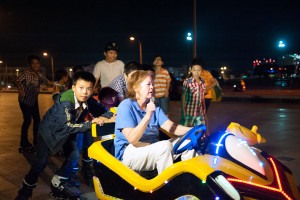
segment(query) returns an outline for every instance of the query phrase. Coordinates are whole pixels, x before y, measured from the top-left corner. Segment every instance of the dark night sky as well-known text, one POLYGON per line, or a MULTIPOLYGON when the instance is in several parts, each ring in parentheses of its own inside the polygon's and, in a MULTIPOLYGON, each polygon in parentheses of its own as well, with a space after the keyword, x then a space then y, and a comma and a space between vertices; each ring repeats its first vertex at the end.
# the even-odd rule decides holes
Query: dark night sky
MULTIPOLYGON (((186 34, 193 31, 193 0, 179 0, 175 1, 165 0, 116 1, 112 0, 58 1, 32 1, 0 0, 0 59, 6 62, 10 66, 25 66, 28 54, 39 54, 45 50, 54 56, 55 68, 79 64, 93 64, 104 58, 103 53, 104 45, 109 41, 117 41, 120 47, 119 58, 125 62, 134 59, 139 60, 138 44, 128 40, 130 34, 135 34, 141 40, 143 47, 143 62, 151 64, 154 55, 159 54, 164 56, 166 65, 181 66, 189 61, 192 56, 192 42, 186 41, 186 34)), ((246 71, 251 65, 252 60, 256 58, 271 57, 273 58, 283 53, 300 53, 300 4, 299 0, 271 1, 258 0, 242 1, 201 1, 197 0, 197 56, 202 58, 210 68, 216 68, 225 65, 235 70, 246 71), (279 40, 283 40, 287 45, 283 52, 277 46, 279 40)), ((42 62, 47 66, 50 62, 43 57, 42 62)))

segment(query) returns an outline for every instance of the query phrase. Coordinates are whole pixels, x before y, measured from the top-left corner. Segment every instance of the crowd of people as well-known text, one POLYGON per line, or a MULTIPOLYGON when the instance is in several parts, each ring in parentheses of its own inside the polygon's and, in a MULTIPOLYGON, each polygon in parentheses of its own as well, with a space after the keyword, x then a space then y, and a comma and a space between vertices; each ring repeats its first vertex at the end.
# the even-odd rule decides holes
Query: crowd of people
MULTIPOLYGON (((30 199, 33 190, 36 186, 40 173, 45 169, 49 155, 54 155, 62 151, 66 159, 63 164, 53 177, 51 183, 51 193, 54 197, 67 198, 76 198, 82 193, 79 189, 80 182, 76 174, 79 169, 79 155, 82 150, 82 159, 81 168, 87 179, 92 177, 91 167, 92 161, 88 156, 87 151, 93 140, 90 130, 92 122, 101 126, 107 122, 115 122, 115 136, 114 141, 116 158, 133 170, 139 171, 156 169, 160 173, 172 164, 179 155, 173 156, 172 149, 177 140, 194 126, 204 124, 208 127, 207 111, 211 98, 211 89, 218 84, 208 71, 204 70, 204 66, 201 60, 196 58, 191 61, 188 77, 184 80, 182 88, 182 118, 179 125, 168 119, 169 109, 169 91, 171 79, 168 70, 163 68, 164 60, 161 55, 154 56, 153 65, 142 65, 136 61, 132 61, 125 64, 117 58, 119 49, 117 43, 108 43, 104 49, 105 59, 97 63, 92 74, 84 70, 82 66, 73 67, 74 76, 70 78, 65 70, 57 70, 56 75, 57 82, 52 83, 39 72, 40 63, 38 56, 28 56, 28 62, 30 67, 15 80, 19 93, 19 102, 24 121, 22 125, 20 147, 24 149, 36 148, 36 157, 23 181, 23 186, 19 191, 16 200, 30 199), (38 102, 39 87, 43 82, 53 86, 53 98, 54 104, 46 113, 40 122, 38 102), (176 137, 172 139, 160 141, 158 140, 159 128, 164 129, 176 137), (28 128, 33 118, 33 146, 28 140, 28 128), (117 107, 117 114, 113 113, 111 109, 117 107)), ((194 150, 187 150, 181 154, 181 159, 186 160, 198 155, 194 150)), ((206 132, 203 137, 209 136, 209 128, 206 132)), ((113 139, 109 136, 101 139, 113 139)))

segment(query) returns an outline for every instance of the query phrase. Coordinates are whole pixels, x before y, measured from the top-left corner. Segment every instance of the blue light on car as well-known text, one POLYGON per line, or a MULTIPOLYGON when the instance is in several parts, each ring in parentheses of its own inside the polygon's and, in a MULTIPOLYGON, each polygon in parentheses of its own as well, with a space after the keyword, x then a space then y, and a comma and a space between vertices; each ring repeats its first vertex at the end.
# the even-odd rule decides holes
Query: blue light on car
POLYGON ((216 154, 220 153, 219 152, 219 147, 224 145, 223 144, 221 144, 222 140, 226 137, 224 136, 228 135, 232 133, 226 133, 222 135, 218 142, 216 150, 216 154))
POLYGON ((216 165, 217 163, 218 158, 216 156, 213 161, 213 164, 216 165))

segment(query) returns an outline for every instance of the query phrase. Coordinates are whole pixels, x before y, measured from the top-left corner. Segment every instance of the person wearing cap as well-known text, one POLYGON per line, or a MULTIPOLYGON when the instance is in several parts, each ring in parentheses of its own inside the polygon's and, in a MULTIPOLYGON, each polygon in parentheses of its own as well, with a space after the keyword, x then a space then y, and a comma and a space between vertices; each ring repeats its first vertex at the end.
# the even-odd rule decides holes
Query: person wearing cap
POLYGON ((95 66, 93 73, 96 79, 96 82, 94 88, 94 92, 96 88, 100 78, 100 82, 101 88, 108 86, 111 81, 117 76, 123 74, 124 70, 124 64, 121 60, 117 60, 117 57, 119 49, 116 43, 112 42, 107 44, 106 45, 104 51, 105 59, 101 61, 98 62, 95 66))

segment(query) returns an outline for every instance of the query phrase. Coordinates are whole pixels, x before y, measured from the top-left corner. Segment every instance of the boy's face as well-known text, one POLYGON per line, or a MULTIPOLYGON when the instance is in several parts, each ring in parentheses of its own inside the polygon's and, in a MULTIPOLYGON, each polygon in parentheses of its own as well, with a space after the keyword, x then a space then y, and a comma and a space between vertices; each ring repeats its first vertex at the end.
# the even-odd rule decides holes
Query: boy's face
POLYGON ((40 68, 40 64, 39 60, 35 59, 32 59, 30 63, 30 67, 35 71, 38 71, 40 68))
POLYGON ((153 65, 156 66, 162 66, 163 64, 162 58, 159 56, 155 58, 153 62, 153 65))
POLYGON ((92 94, 93 92, 93 83, 89 81, 86 81, 82 79, 78 79, 80 80, 77 80, 76 85, 72 85, 72 89, 74 92, 77 99, 79 103, 86 102, 92 94))
POLYGON ((117 57, 117 51, 113 50, 108 50, 110 51, 104 52, 104 54, 106 58, 106 60, 105 58, 106 62, 111 63, 116 61, 117 57))
POLYGON ((199 65, 193 65, 190 71, 191 72, 193 77, 199 79, 201 74, 203 70, 201 66, 199 65))

